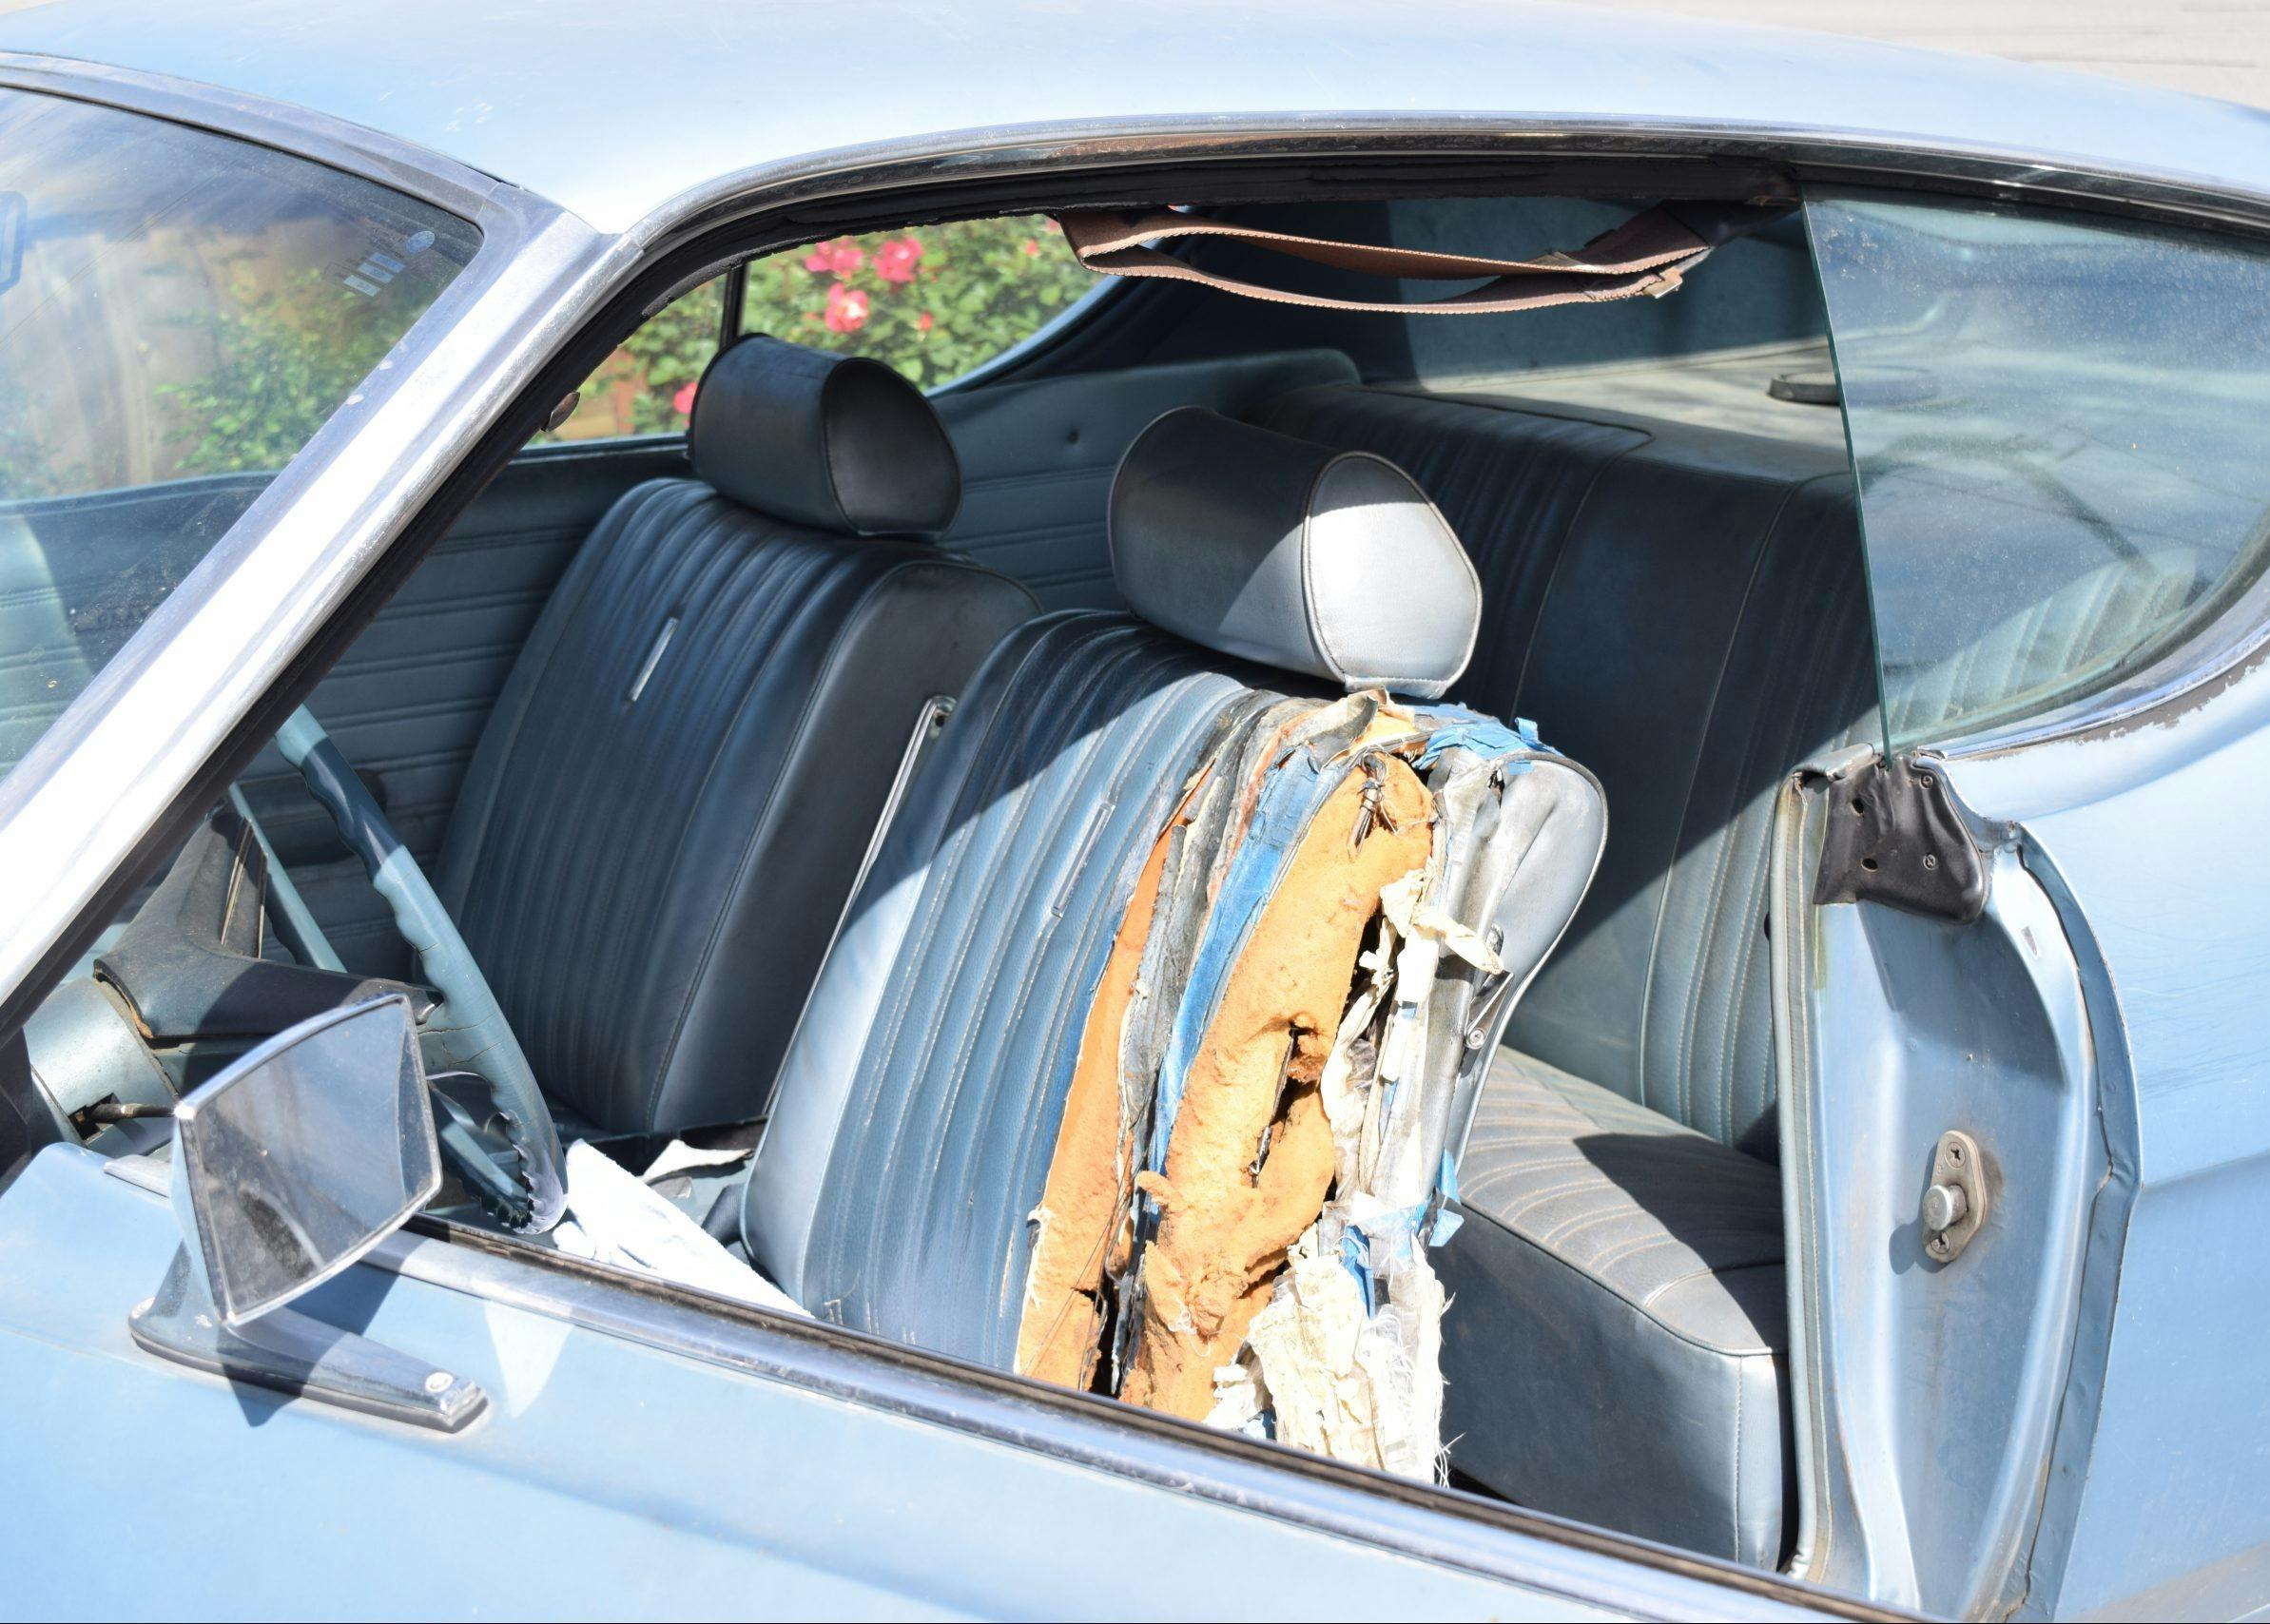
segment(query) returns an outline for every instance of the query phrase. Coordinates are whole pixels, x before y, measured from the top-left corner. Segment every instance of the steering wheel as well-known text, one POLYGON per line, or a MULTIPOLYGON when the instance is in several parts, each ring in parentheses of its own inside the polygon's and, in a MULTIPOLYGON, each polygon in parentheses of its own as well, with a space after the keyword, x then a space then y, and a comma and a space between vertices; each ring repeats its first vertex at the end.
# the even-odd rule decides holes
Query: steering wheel
POLYGON ((484 1150, 464 1109, 440 1089, 433 1091, 444 1115, 441 1139, 470 1184, 513 1227, 536 1233, 551 1229, 565 1210, 565 1183, 558 1133, 533 1072, 493 992, 429 880, 371 793, 314 716, 301 706, 277 733, 277 744, 333 820, 343 841, 360 860, 376 891, 389 905, 397 931, 417 956, 425 978, 440 1000, 420 1025, 420 1039, 430 1072, 470 1072, 488 1085, 510 1149, 501 1159, 484 1150))

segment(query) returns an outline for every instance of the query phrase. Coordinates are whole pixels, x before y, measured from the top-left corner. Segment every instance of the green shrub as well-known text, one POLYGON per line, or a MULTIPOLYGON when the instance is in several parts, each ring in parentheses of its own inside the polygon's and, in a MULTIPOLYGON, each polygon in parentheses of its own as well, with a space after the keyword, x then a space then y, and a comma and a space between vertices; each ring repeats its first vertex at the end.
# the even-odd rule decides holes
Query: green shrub
POLYGON ((178 417, 167 443, 180 448, 174 474, 279 470, 296 454, 392 347, 403 321, 398 313, 378 309, 318 266, 273 287, 261 288, 240 270, 229 287, 234 308, 215 300, 215 308, 169 319, 169 323, 200 334, 210 345, 211 365, 187 381, 159 381, 153 391, 178 417))
MULTIPOLYGON (((1093 284, 1049 219, 1034 216, 961 222, 841 239, 756 260, 747 268, 743 326, 815 348, 873 357, 926 388, 980 366, 1038 330, 1093 284)), ((156 386, 177 422, 178 473, 280 468, 387 351, 398 318, 384 321, 317 270, 280 287, 238 286, 233 309, 184 319, 210 341, 213 365, 191 381, 156 386)), ((570 421, 545 439, 683 431, 696 382, 717 349, 722 320, 722 278, 689 292, 644 323, 593 373, 570 421)))
POLYGON ((824 350, 869 356, 893 367, 922 387, 942 383, 972 370, 1029 337, 1088 289, 1094 280, 1070 254, 1055 222, 1039 216, 954 222, 894 233, 843 239, 755 261, 748 268, 744 330, 766 333, 824 350))
POLYGON ((651 317, 611 356, 586 386, 575 416, 567 426, 570 435, 580 427, 588 434, 643 435, 684 430, 693 387, 718 347, 722 319, 722 283, 721 280, 695 288, 651 317))

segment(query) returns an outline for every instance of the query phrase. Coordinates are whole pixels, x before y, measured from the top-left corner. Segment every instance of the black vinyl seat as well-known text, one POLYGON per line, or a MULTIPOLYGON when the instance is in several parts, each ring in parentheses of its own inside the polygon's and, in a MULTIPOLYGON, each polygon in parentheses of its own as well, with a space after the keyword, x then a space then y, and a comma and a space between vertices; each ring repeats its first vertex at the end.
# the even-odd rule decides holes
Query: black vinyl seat
POLYGON ((987 652, 1037 608, 1024 589, 932 544, 960 504, 960 468, 922 396, 887 368, 752 337, 720 354, 698 389, 689 443, 695 477, 654 480, 626 493, 586 541, 528 641, 486 727, 447 833, 438 888, 489 977, 541 1082, 570 1122, 614 1132, 656 1132, 757 1115, 908 751, 934 701, 958 696, 987 652))
POLYGON ((1790 1504, 1783 1265, 1766 927, 1767 850, 1775 791, 1788 771, 1816 749, 1875 738, 1872 647, 1849 473, 1833 450, 1704 427, 1507 401, 1335 386, 1291 394, 1260 414, 1271 428, 1394 458, 1437 503, 1472 553, 1486 589, 1478 655, 1452 695, 1492 713, 1539 717, 1557 745, 1597 772, 1608 799, 1610 834, 1599 877, 1564 940, 1517 1009, 1459 1170, 1468 1221, 1445 1253, 1441 1272, 1458 1305, 1445 1321, 1445 1427, 1457 1467, 1517 1501, 1761 1566, 1780 1559, 1790 1504))

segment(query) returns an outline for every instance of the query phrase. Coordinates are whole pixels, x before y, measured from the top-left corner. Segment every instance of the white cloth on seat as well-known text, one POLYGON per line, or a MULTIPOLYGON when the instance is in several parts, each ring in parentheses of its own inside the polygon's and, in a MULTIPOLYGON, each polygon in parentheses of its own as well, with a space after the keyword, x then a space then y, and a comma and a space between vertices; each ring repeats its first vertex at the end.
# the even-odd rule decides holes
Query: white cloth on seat
POLYGON ((687 1214, 585 1140, 569 1147, 566 1155, 568 1218, 553 1233, 560 1250, 598 1263, 627 1268, 779 1312, 809 1318, 807 1311, 764 1276, 736 1258, 687 1214))

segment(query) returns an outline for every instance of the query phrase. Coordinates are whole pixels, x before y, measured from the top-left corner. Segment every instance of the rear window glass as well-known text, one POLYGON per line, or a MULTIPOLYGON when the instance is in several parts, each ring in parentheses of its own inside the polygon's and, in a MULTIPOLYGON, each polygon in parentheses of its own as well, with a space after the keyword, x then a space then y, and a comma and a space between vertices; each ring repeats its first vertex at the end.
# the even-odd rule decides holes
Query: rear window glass
POLYGON ((2100 689, 2157 660, 2219 611, 2262 570, 2270 488, 2270 253, 2252 243, 2137 222, 1969 202, 1857 191, 1808 198, 1807 211, 1824 291, 1861 504, 1890 746, 1941 741, 2037 715, 2100 689))

